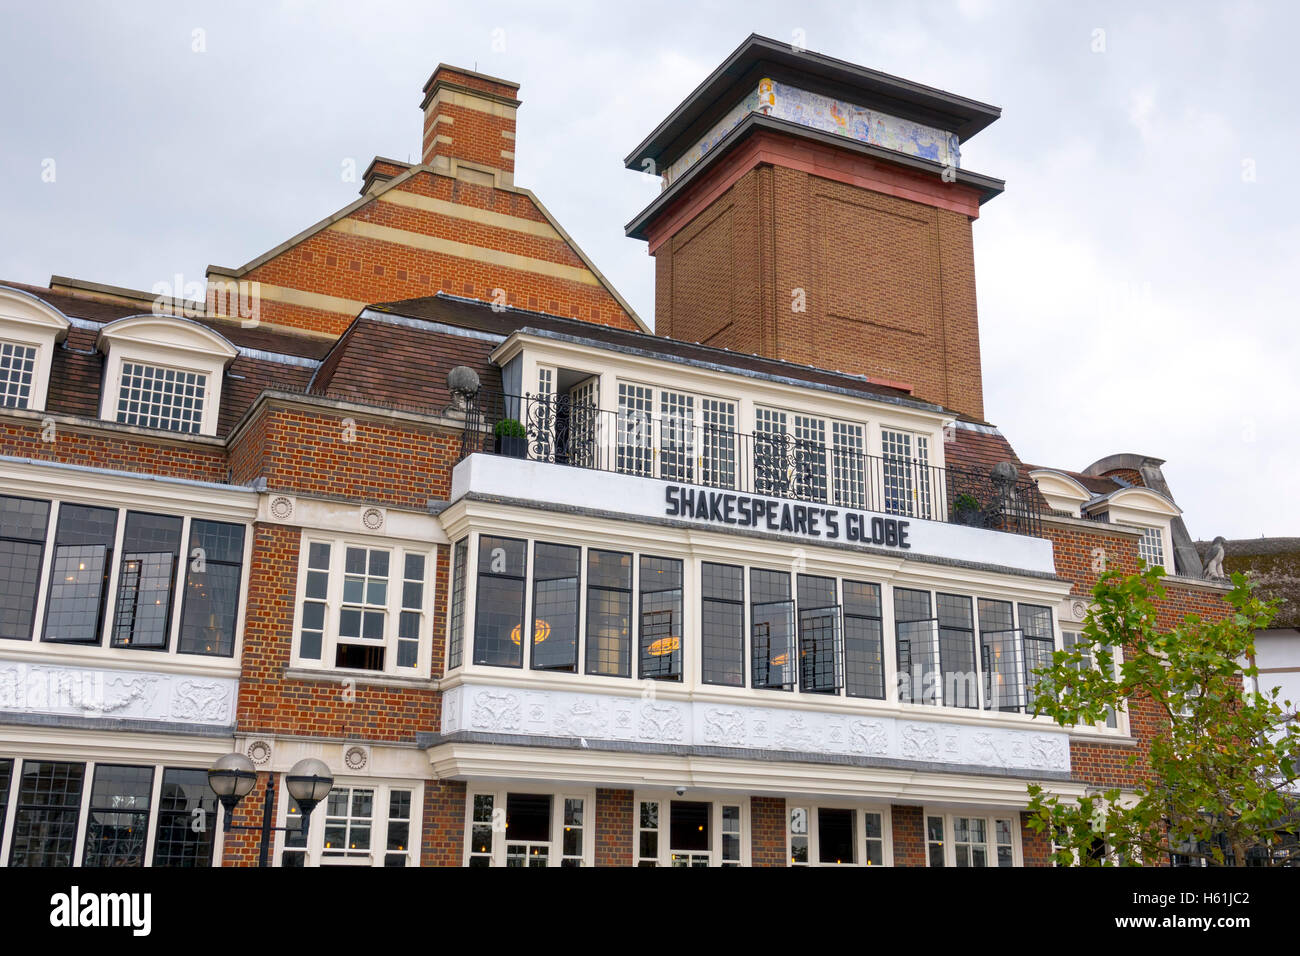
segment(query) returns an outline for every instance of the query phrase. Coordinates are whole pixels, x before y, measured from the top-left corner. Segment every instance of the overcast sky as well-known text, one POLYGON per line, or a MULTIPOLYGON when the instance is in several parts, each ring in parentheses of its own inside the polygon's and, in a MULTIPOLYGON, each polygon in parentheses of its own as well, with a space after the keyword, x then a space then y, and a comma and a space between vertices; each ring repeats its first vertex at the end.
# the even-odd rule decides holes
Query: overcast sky
POLYGON ((1300 14, 1291 2, 1054 3, 969 0, 964 2, 589 4, 395 3, 16 3, 0 2, 0 278, 44 285, 52 273, 145 290, 177 273, 201 281, 207 264, 239 266, 356 198, 358 183, 343 181, 349 159, 360 173, 374 155, 419 160, 421 86, 440 60, 521 82, 516 182, 533 190, 643 317, 653 322, 653 261, 622 227, 657 194, 657 182, 623 169, 621 159, 751 31, 788 40, 799 30, 814 50, 998 105, 1004 116, 962 149, 963 167, 1008 181, 974 226, 986 409, 1025 461, 1078 469, 1107 454, 1128 450, 1168 459, 1164 469, 1194 537, 1300 534, 1297 421, 1300 336, 1293 288, 1300 273, 1300 197, 1294 49, 1300 14))

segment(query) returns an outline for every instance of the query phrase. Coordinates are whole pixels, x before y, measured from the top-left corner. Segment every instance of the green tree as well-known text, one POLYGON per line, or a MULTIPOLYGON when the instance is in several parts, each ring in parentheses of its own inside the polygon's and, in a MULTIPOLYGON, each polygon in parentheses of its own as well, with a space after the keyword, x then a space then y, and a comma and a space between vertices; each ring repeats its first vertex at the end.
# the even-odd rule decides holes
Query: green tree
POLYGON ((1050 716, 1061 726, 1094 725, 1130 701, 1150 700, 1164 724, 1146 749, 1138 748, 1128 758, 1140 782, 1126 789, 1113 788, 1073 800, 1030 786, 1029 825, 1035 832, 1052 834, 1058 847, 1054 859, 1059 865, 1159 862, 1170 852, 1215 864, 1252 862, 1297 864, 1297 770, 1300 766, 1300 733, 1291 701, 1280 701, 1278 691, 1249 692, 1259 682, 1254 660, 1254 634, 1271 622, 1278 602, 1262 603, 1252 592, 1254 584, 1238 573, 1232 576, 1231 613, 1212 621, 1193 614, 1169 631, 1157 628, 1156 604, 1166 596, 1159 567, 1128 576, 1108 571, 1093 589, 1095 602, 1076 646, 1053 654, 1053 664, 1039 671, 1034 690, 1036 712, 1050 716))

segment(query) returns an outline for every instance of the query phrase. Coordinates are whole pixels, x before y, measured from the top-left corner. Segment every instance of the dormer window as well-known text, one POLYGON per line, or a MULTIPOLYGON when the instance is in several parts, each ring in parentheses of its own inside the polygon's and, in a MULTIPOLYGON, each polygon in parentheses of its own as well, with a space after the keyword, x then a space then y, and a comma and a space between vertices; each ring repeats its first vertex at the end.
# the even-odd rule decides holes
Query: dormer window
POLYGON ((101 418, 126 425, 202 435, 216 435, 223 371, 238 353, 234 346, 218 333, 192 321, 169 316, 141 315, 114 321, 100 331, 98 346, 107 353, 101 399, 101 418))
POLYGON ((1148 567, 1165 566, 1162 529, 1158 528, 1147 527, 1142 529, 1142 534, 1139 540, 1139 555, 1148 567))
POLYGON ((0 408, 40 411, 45 409, 52 358, 56 345, 66 337, 71 322, 57 310, 33 295, 13 289, 0 287, 0 408))
POLYGON ((116 420, 120 423, 153 428, 162 428, 188 433, 198 433, 202 423, 208 376, 202 373, 124 361, 121 371, 116 420))

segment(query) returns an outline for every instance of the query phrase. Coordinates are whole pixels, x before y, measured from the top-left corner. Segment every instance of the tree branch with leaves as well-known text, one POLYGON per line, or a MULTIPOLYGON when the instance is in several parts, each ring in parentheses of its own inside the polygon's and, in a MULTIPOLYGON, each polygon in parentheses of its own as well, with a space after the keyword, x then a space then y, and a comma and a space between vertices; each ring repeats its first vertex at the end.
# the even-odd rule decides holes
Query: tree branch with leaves
POLYGON ((1051 834, 1057 847, 1052 857, 1059 865, 1156 864, 1174 854, 1209 863, 1298 864, 1300 734, 1292 702, 1279 700, 1279 691, 1259 689, 1253 636, 1271 623, 1278 602, 1261 602, 1253 593, 1254 583, 1235 573, 1227 600, 1232 612, 1214 620, 1191 613, 1169 631, 1157 627, 1157 603, 1165 598, 1164 570, 1156 566, 1132 575, 1104 573, 1093 591, 1094 601, 1077 644, 1053 654, 1053 664, 1037 672, 1034 687, 1035 710, 1064 727, 1097 725, 1113 710, 1149 705, 1159 717, 1160 730, 1127 758, 1136 779, 1131 788, 1112 787, 1074 799, 1031 785, 1028 824, 1035 832, 1051 834))

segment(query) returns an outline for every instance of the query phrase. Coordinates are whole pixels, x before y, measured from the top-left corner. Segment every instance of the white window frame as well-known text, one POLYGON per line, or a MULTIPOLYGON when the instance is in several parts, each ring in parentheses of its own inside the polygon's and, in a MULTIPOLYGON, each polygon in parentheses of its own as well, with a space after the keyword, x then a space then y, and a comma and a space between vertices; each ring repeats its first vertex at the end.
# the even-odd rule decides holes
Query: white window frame
POLYGON ((216 436, 220 412, 224 369, 238 356, 238 350, 221 335, 195 322, 174 316, 139 315, 117 320, 102 327, 96 346, 106 353, 101 389, 100 418, 117 423, 124 363, 139 364, 201 375, 205 381, 203 412, 197 432, 187 433, 171 430, 177 434, 216 436))
MULTIPOLYGON (((411 813, 408 832, 407 867, 418 867, 420 863, 424 794, 424 781, 355 777, 342 777, 335 780, 335 788, 369 789, 374 791, 371 822, 370 847, 365 856, 325 858, 324 841, 328 800, 323 800, 314 808, 310 818, 305 867, 335 866, 384 867, 387 850, 389 796, 393 789, 411 791, 411 813)), ((284 773, 280 773, 277 798, 276 825, 283 828, 288 824, 290 798, 284 773)), ((286 846, 286 833, 280 831, 275 834, 273 866, 281 867, 286 846)))
MULTIPOLYGON (((298 568, 292 643, 292 666, 344 674, 387 676, 427 677, 430 668, 432 622, 434 617, 434 590, 436 579, 436 551, 434 545, 382 538, 352 535, 340 535, 304 529, 299 543, 298 568), (343 599, 346 552, 349 547, 389 551, 389 564, 383 646, 385 650, 383 671, 340 667, 334 664, 339 637, 339 620, 343 599), (330 546, 330 563, 325 616, 320 659, 301 658, 300 645, 310 549, 313 542, 330 546), (423 555, 425 563, 425 572, 421 615, 419 649, 415 668, 397 666, 399 620, 403 609, 403 585, 407 553, 423 555)), ((361 645, 378 642, 344 641, 361 645)))
POLYGON ((661 867, 672 867, 671 830, 671 805, 673 801, 711 803, 709 867, 722 867, 723 806, 740 806, 740 855, 738 863, 740 867, 750 867, 752 863, 750 799, 748 795, 684 794, 679 796, 675 792, 646 790, 633 792, 632 814, 633 846, 633 866, 645 865, 649 858, 640 856, 641 835, 642 831, 640 811, 642 802, 654 802, 659 804, 659 825, 656 831, 659 835, 655 865, 661 867))
POLYGON ((5 491, 6 495, 47 501, 50 505, 31 637, 27 640, 4 640, 0 646, 7 652, 30 648, 32 653, 47 657, 95 655, 143 666, 149 659, 148 654, 162 655, 168 660, 228 668, 241 660, 254 532, 250 522, 237 517, 188 513, 164 503, 151 504, 134 502, 116 506, 103 500, 85 501, 19 489, 5 491), (117 512, 112 558, 110 562, 103 619, 97 634, 97 642, 71 643, 43 640, 50 593, 50 582, 59 517, 63 506, 106 508, 117 512), (172 604, 167 649, 112 647, 111 638, 116 621, 117 601, 126 523, 129 512, 175 517, 182 520, 180 544, 175 571, 171 583, 172 604), (233 651, 230 656, 181 653, 179 647, 187 575, 192 558, 189 548, 192 525, 195 520, 238 524, 244 529, 238 608, 236 614, 233 651))
MULTIPOLYGON (((474 800, 476 796, 492 796, 494 816, 504 827, 508 793, 549 796, 551 800, 551 815, 549 849, 547 860, 547 867, 560 867, 563 859, 564 810, 566 799, 583 799, 583 822, 581 867, 595 866, 596 816, 596 789, 540 787, 527 783, 511 786, 471 786, 467 788, 464 812, 464 826, 462 840, 462 866, 469 867, 471 856, 481 856, 472 852, 474 800)), ((507 833, 494 827, 490 859, 490 867, 505 867, 507 859, 507 833)))
POLYGON ((868 868, 866 853, 867 842, 865 820, 866 813, 879 814, 881 819, 882 867, 893 867, 892 825, 889 804, 863 804, 817 800, 805 800, 787 797, 785 803, 786 862, 788 866, 800 866, 853 867, 868 868), (821 863, 820 856, 818 813, 820 809, 851 810, 854 815, 854 861, 839 863, 821 863), (806 863, 795 863, 794 858, 794 839, 800 835, 807 837, 808 859, 806 863), (806 833, 797 835, 794 831, 796 810, 806 812, 806 833))
POLYGON ((1138 542, 1139 558, 1149 567, 1157 566, 1168 569, 1168 557, 1169 553, 1166 530, 1165 526, 1135 525, 1143 533, 1138 542), (1147 546, 1152 537, 1158 543, 1160 551, 1159 560, 1152 561, 1144 552, 1151 550, 1147 546))
MULTIPOLYGON (((1088 728, 1115 735, 1127 735, 1127 708, 1122 706, 1114 709, 1115 727, 1110 727, 1104 720, 1088 728)), ((1067 633, 1074 636, 1076 641, 1083 637, 1083 622, 1063 622, 1060 626, 1060 650, 1069 650, 1075 645, 1074 640, 1067 645, 1066 638, 1067 633)), ((1111 647, 1112 665, 1114 670, 1113 679, 1118 677, 1123 658, 1121 647, 1111 647)), ((1100 669, 1095 654, 1095 649, 1089 649, 1088 656, 1090 666, 1094 669, 1100 669)), ((1075 725, 1084 728, 1088 725, 1075 725)))
POLYGON ((930 842, 928 825, 930 817, 942 817, 944 832, 943 848, 945 868, 956 867, 955 834, 954 818, 980 819, 985 823, 985 836, 986 868, 998 868, 996 820, 1010 820, 1011 827, 1012 868, 1024 867, 1020 810, 1001 810, 985 808, 939 808, 927 806, 923 808, 922 821, 922 843, 926 867, 930 866, 930 842))
POLYGON ((16 410, 42 411, 46 409, 51 368, 55 347, 66 338, 72 322, 57 309, 35 296, 21 291, 0 286, 0 342, 36 348, 36 358, 28 401, 22 406, 0 406, 0 412, 16 410))

